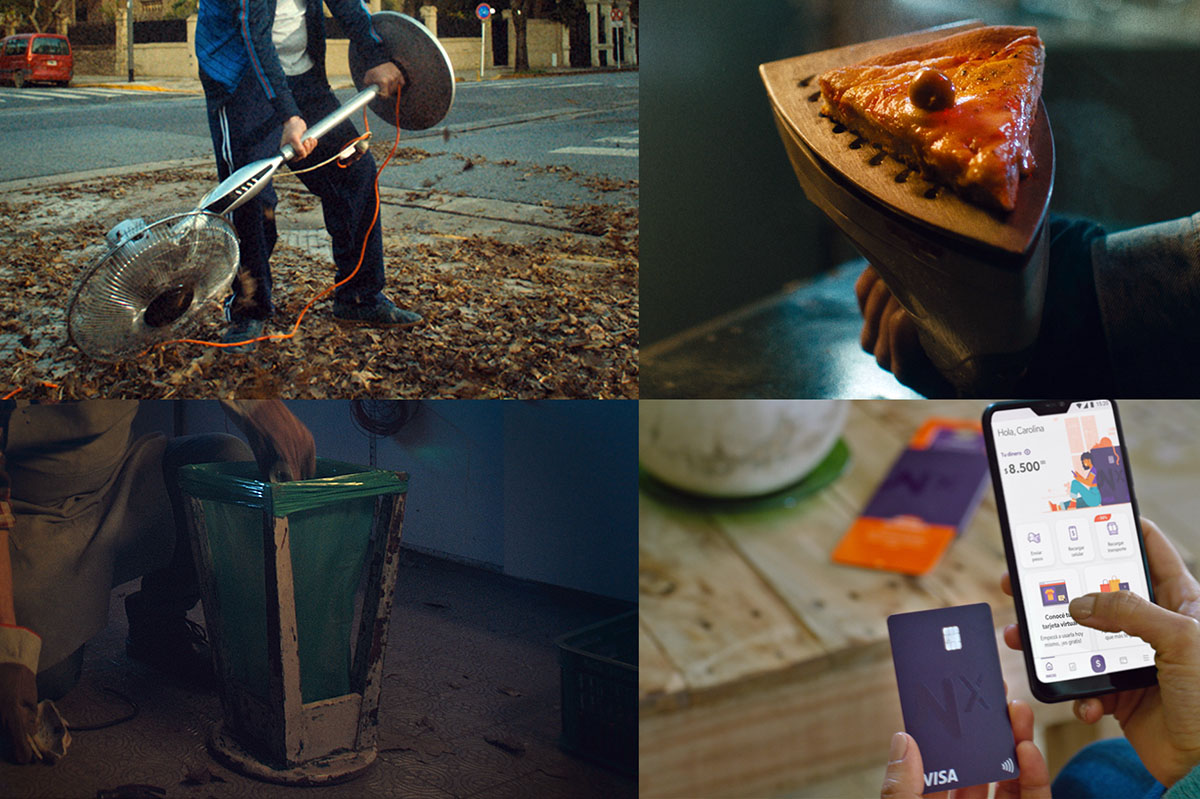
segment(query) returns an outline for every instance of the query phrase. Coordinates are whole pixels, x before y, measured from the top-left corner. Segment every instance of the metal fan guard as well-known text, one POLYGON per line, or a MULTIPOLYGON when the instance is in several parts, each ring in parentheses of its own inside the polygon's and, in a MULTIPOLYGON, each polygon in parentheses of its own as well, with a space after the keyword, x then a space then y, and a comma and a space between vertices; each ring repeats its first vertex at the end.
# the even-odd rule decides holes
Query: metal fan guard
POLYGON ((100 360, 116 360, 142 352, 158 343, 186 336, 200 317, 200 309, 227 289, 237 270, 240 254, 235 230, 224 217, 197 211, 167 217, 139 230, 124 223, 116 244, 84 272, 70 299, 66 318, 69 338, 83 353, 100 360))
POLYGON ((351 403, 351 413, 354 424, 366 434, 374 436, 390 436, 397 433, 416 415, 420 407, 419 401, 399 400, 353 399, 351 403))

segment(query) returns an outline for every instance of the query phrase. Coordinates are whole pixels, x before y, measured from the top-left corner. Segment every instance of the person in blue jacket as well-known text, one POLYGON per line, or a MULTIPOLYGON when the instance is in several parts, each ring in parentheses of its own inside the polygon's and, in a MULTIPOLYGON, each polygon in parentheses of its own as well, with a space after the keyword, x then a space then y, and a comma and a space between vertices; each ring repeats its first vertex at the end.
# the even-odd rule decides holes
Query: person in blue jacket
MULTIPOLYGON (((312 0, 199 0, 196 49, 220 180, 250 162, 273 156, 286 143, 298 154, 288 165, 297 170, 333 157, 358 135, 352 123, 344 122, 318 140, 304 140, 308 120, 318 121, 339 107, 325 74, 324 5, 312 0)), ((398 307, 383 294, 384 280, 382 237, 378 223, 373 228, 375 163, 369 152, 347 168, 330 165, 299 176, 306 187, 320 198, 327 230, 331 234, 337 281, 354 271, 367 239, 361 267, 353 279, 335 292, 333 315, 341 323, 404 327, 421 322, 419 314, 398 307)), ((252 340, 261 335, 273 311, 269 262, 276 240, 275 209, 277 198, 271 185, 232 213, 241 249, 239 272, 225 309, 229 325, 222 340, 228 343, 252 340)), ((328 7, 369 64, 364 81, 379 86, 383 97, 395 97, 405 82, 399 67, 390 60, 365 4, 354 0, 326 0, 328 7)), ((248 344, 236 349, 248 352, 254 345, 248 344)))

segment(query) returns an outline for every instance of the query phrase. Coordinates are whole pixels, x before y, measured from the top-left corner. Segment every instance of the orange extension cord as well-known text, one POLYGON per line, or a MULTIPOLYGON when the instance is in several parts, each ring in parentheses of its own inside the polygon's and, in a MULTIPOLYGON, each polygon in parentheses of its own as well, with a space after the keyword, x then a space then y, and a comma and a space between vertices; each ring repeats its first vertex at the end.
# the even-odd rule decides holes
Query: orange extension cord
MULTIPOLYGON (((284 340, 293 338, 298 332, 303 319, 312 306, 321 299, 353 279, 362 266, 371 233, 378 221, 380 209, 379 181, 382 173, 394 156, 400 141, 399 112, 400 91, 396 96, 395 112, 396 134, 388 155, 378 169, 374 181, 374 211, 372 221, 366 232, 358 261, 353 271, 345 278, 322 290, 303 307, 290 332, 265 335, 243 341, 223 343, 194 339, 177 339, 161 342, 155 346, 160 347, 172 344, 189 343, 218 348, 236 347, 265 340, 284 340)), ((365 133, 347 143, 339 152, 360 141, 370 138, 370 126, 365 108, 363 114, 365 133)), ((1 397, 0 401, 11 399, 25 389, 19 386, 1 397)), ((41 386, 56 389, 61 387, 57 384, 41 380, 41 386)), ((339 163, 338 168, 346 168, 339 163)), ((153 346, 142 353, 149 352, 153 346)))

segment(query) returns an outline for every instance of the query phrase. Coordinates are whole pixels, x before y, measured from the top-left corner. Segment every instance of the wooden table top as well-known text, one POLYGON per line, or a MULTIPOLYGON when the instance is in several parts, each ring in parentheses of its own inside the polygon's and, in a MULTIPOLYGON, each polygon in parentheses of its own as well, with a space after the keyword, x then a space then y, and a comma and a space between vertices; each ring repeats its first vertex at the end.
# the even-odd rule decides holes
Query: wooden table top
MULTIPOLYGON (((932 416, 978 420, 986 403, 972 400, 852 401, 843 435, 852 455, 845 472, 832 484, 788 509, 746 513, 704 513, 676 507, 644 494, 640 497, 640 652, 639 691, 642 713, 663 711, 725 697, 734 692, 827 670, 840 664, 888 656, 886 617, 893 613, 988 601, 998 626, 1014 621, 1013 601, 999 590, 999 578, 1006 568, 993 492, 988 487, 976 515, 934 570, 920 578, 832 563, 830 554, 920 424, 932 416)), ((1200 472, 1200 449, 1194 445, 1200 428, 1200 402, 1123 401, 1118 403, 1141 511, 1187 551, 1195 551, 1200 542, 1200 493, 1194 487, 1200 472)))

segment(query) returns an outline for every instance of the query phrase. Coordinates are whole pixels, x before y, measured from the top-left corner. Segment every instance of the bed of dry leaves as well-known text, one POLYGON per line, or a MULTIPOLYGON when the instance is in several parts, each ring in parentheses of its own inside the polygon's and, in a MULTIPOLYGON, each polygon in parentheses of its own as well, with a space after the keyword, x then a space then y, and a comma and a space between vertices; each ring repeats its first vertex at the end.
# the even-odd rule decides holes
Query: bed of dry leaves
MULTIPOLYGON (((549 230, 542 240, 524 243, 483 236, 425 238, 426 243, 412 244, 399 229, 384 227, 388 291, 397 304, 420 311, 424 324, 404 331, 342 327, 331 322, 331 298, 318 301, 292 340, 262 343, 256 352, 242 355, 196 345, 169 345, 118 363, 91 360, 66 339, 65 308, 77 276, 98 253, 110 220, 99 221, 100 214, 56 226, 49 210, 57 203, 116 200, 198 177, 204 170, 174 170, 56 187, 0 203, 0 363, 5 373, 0 394, 17 389, 22 397, 318 397, 601 398, 637 396, 638 287, 638 219, 636 206, 600 202, 567 208, 571 232, 549 230)), ((332 264, 305 251, 280 245, 273 259, 277 316, 268 332, 286 332, 305 303, 332 281, 332 264)), ((595 192, 632 188, 630 183, 567 172, 563 179, 591 182, 595 192)), ((217 339, 223 325, 214 308, 197 334, 200 338, 217 339)))

